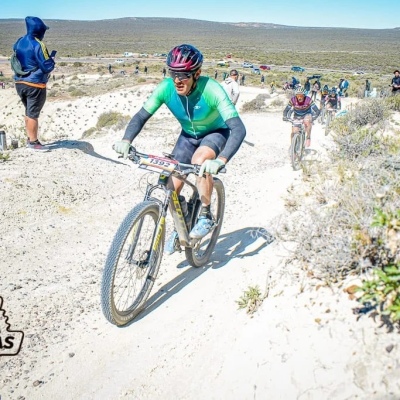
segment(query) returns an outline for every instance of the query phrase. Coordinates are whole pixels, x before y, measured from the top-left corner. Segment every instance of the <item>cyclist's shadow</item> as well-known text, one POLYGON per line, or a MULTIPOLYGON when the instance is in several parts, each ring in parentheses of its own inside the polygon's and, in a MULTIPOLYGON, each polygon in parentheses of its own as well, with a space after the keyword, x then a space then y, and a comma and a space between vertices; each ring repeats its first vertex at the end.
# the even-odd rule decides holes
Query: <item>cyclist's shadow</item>
POLYGON ((302 162, 305 164, 311 164, 320 161, 320 154, 316 149, 310 148, 306 148, 304 151, 302 162))
MULTIPOLYGON (((232 232, 220 235, 212 256, 211 261, 201 268, 193 268, 186 269, 172 280, 166 283, 147 299, 144 311, 132 322, 140 320, 153 311, 178 292, 209 269, 210 268, 221 268, 234 258, 241 258, 250 257, 258 253, 264 248, 274 241, 274 237, 266 229, 259 227, 248 227, 232 232)), ((186 260, 178 264, 177 268, 181 268, 189 266, 186 260)))
POLYGON ((62 148, 69 149, 75 149, 79 150, 88 155, 104 160, 123 165, 127 165, 125 163, 105 157, 95 151, 93 145, 88 142, 80 140, 58 140, 51 143, 45 144, 50 150, 54 150, 62 148))
POLYGON ((220 235, 216 246, 213 253, 211 262, 209 264, 210 267, 214 269, 220 268, 224 266, 231 260, 235 258, 243 258, 250 257, 260 252, 264 248, 274 241, 273 235, 264 228, 258 227, 247 227, 234 232, 220 235))

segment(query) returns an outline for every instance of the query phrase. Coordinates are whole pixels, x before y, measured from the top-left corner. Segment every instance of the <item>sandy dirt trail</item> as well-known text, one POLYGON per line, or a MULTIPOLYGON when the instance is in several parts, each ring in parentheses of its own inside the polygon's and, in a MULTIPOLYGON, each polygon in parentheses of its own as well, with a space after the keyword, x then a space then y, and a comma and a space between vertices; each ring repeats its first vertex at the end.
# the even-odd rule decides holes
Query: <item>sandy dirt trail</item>
MULTIPOLYGON (((285 197, 290 184, 301 184, 301 172, 293 172, 288 159, 289 125, 281 120, 281 109, 265 113, 242 115, 248 132, 245 143, 229 165, 227 175, 221 176, 226 188, 226 211, 220 238, 211 262, 204 268, 195 269, 188 265, 182 252, 164 258, 147 308, 129 327, 117 328, 106 321, 100 310, 100 280, 109 245, 122 218, 142 197, 140 190, 143 172, 117 158, 110 146, 123 132, 111 133, 95 139, 79 140, 72 130, 70 138, 54 142, 51 153, 37 154, 21 148, 12 153, 11 160, 0 165, 2 232, 0 240, 1 260, 0 293, 5 302, 5 309, 13 328, 24 331, 25 337, 21 353, 13 358, 0 357, 0 395, 5 399, 175 399, 397 399, 400 392, 399 337, 388 335, 367 317, 357 321, 351 310, 356 306, 340 289, 316 288, 299 268, 285 263, 289 248, 278 240, 267 242, 253 233, 259 229, 272 233, 280 230, 280 220, 285 213, 285 197), (251 318, 236 303, 248 288, 257 285, 269 295, 251 318)), ((137 146, 140 150, 168 150, 169 142, 152 129, 147 129, 138 137, 137 146)), ((323 155, 326 140, 320 125, 316 124, 308 162, 318 162, 323 155)), ((254 98, 262 89, 242 88, 242 102, 254 98)), ((175 126, 172 119, 165 117, 159 123, 172 131, 175 126)))

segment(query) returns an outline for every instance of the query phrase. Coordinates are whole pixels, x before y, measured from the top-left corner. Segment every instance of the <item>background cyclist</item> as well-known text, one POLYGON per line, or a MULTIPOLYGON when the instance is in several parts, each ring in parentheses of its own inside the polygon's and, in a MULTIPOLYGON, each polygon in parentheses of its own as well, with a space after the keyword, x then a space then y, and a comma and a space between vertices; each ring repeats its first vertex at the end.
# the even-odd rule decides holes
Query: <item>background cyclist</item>
MULTIPOLYGON (((198 221, 189 234, 191 238, 201 239, 215 227, 210 210, 211 195, 213 187, 213 182, 211 174, 216 174, 232 158, 239 148, 245 137, 246 131, 235 107, 228 97, 225 91, 217 81, 201 75, 203 56, 199 50, 190 44, 183 44, 173 48, 169 53, 166 60, 168 70, 170 77, 162 81, 155 89, 139 111, 133 116, 127 127, 122 140, 115 143, 114 147, 115 151, 127 157, 131 143, 141 130, 150 117, 164 104, 166 105, 181 125, 182 129, 172 152, 177 160, 184 163, 201 164, 200 175, 197 179, 197 185, 202 203, 202 207, 198 221)), ((166 244, 166 253, 172 254, 178 247, 177 233, 173 232, 166 244)), ((171 178, 175 189, 179 194, 183 186, 183 182, 175 178, 171 178)))
POLYGON ((400 74, 399 70, 395 70, 394 72, 394 76, 391 81, 392 91, 393 95, 394 94, 400 93, 400 74))
MULTIPOLYGON (((319 109, 309 96, 306 96, 302 88, 296 88, 295 91, 295 96, 292 97, 283 112, 283 120, 286 121, 289 119, 291 114, 293 113, 293 119, 299 122, 303 120, 306 132, 306 141, 305 146, 310 148, 311 142, 311 138, 312 122, 318 117, 319 113, 319 109)), ((292 128, 291 139, 298 128, 293 124, 292 128)))
POLYGON ((336 90, 333 88, 329 91, 329 95, 326 98, 325 102, 325 106, 326 110, 332 110, 336 111, 340 108, 339 105, 339 97, 336 90))

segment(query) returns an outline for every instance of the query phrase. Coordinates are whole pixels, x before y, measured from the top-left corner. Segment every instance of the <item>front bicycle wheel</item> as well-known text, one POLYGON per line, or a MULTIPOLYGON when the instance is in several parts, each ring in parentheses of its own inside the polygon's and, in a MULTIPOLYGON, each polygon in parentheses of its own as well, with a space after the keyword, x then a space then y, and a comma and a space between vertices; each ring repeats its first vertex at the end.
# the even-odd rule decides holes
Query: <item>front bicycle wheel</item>
POLYGON ((165 233, 164 225, 158 225, 160 214, 160 209, 157 203, 149 201, 145 201, 134 207, 124 219, 115 235, 107 257, 103 274, 101 288, 101 302, 103 313, 108 321, 118 326, 123 326, 130 322, 141 312, 150 293, 158 272, 163 252, 165 233))
MULTIPOLYGON (((225 191, 222 181, 214 177, 213 180, 213 189, 211 199, 211 211, 215 225, 214 229, 207 235, 195 243, 194 247, 185 247, 185 252, 186 258, 190 265, 194 267, 199 267, 203 266, 208 262, 213 251, 219 235, 222 225, 225 206, 225 191)), ((201 210, 200 206, 195 216, 194 214, 194 222, 196 221, 201 210)))
POLYGON ((300 134, 296 132, 293 136, 291 144, 290 153, 292 167, 294 171, 299 170, 302 157, 303 147, 302 138, 300 134))
POLYGON ((329 132, 330 127, 329 127, 332 117, 332 116, 331 112, 327 112, 326 119, 325 132, 325 136, 327 136, 329 132))
POLYGON ((322 108, 320 114, 319 118, 319 122, 322 124, 324 124, 325 120, 325 112, 324 108, 322 108))

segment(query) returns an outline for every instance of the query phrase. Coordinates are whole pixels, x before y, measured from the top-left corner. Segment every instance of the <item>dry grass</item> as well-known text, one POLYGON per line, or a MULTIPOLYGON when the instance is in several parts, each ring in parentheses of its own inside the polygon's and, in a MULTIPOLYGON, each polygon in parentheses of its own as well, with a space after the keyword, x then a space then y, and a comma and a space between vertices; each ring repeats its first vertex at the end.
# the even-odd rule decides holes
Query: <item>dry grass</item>
POLYGON ((280 233, 281 239, 298 243, 292 258, 299 261, 304 268, 311 269, 314 276, 327 282, 338 282, 350 274, 361 274, 368 268, 384 265, 384 252, 377 249, 374 254, 382 254, 382 261, 378 256, 371 260, 369 255, 373 253, 370 246, 375 247, 383 241, 371 239, 377 237, 376 228, 371 226, 377 207, 384 207, 385 212, 392 213, 400 209, 400 168, 400 142, 396 136, 384 135, 380 130, 386 117, 386 107, 375 102, 365 101, 347 115, 347 124, 337 124, 334 146, 329 153, 329 159, 312 169, 300 186, 292 188, 286 201, 291 216, 285 220, 280 233), (348 128, 340 130, 343 125, 348 128), (302 198, 301 203, 295 199, 302 198))

